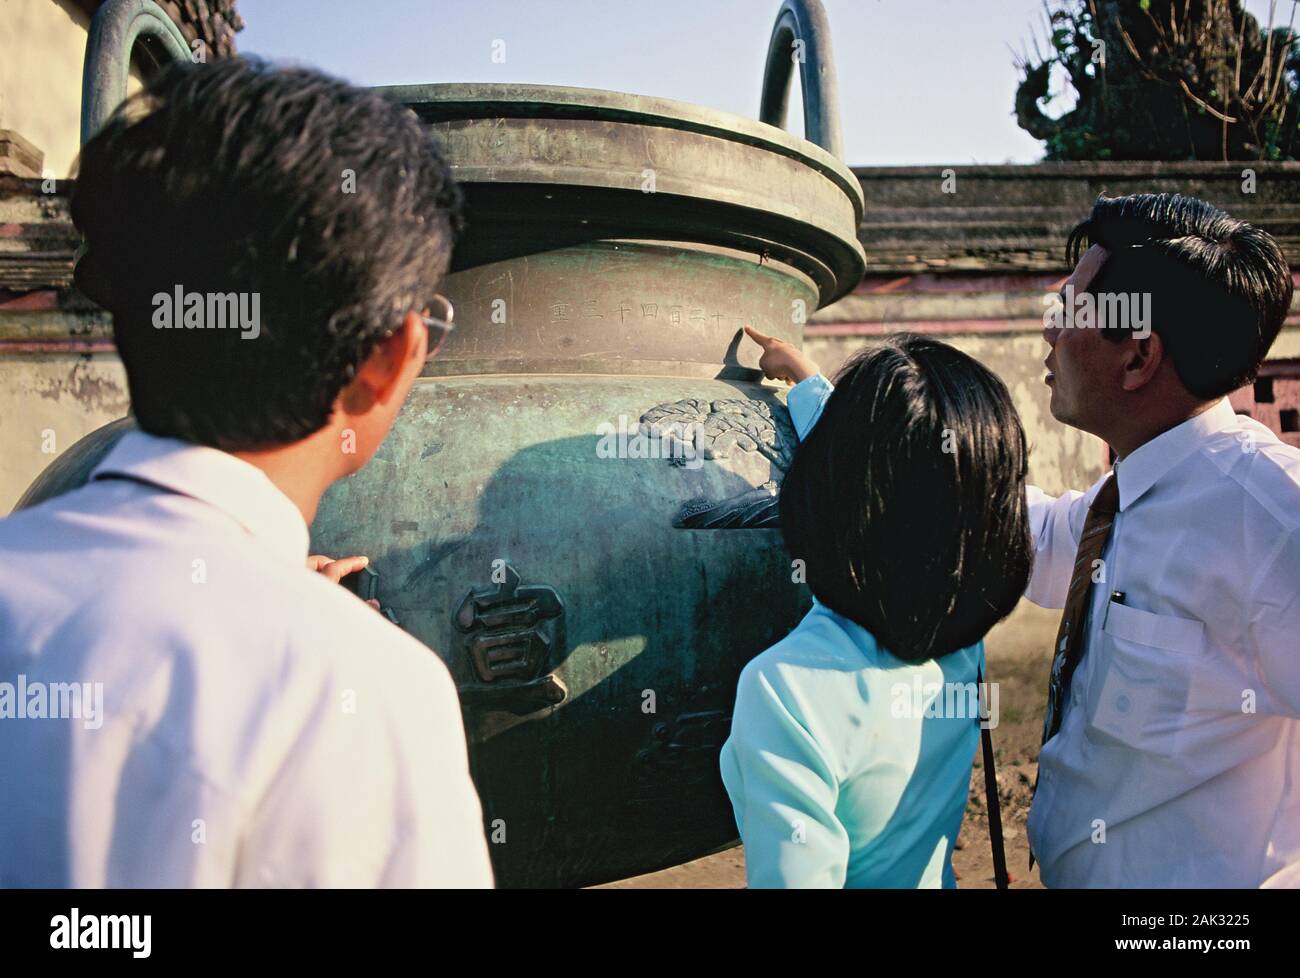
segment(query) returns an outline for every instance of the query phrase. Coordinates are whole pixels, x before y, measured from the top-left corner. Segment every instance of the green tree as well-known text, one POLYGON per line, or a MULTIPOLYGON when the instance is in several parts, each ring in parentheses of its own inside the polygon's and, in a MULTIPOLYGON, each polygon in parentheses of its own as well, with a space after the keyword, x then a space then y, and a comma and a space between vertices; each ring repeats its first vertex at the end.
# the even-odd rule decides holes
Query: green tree
POLYGON ((1014 101, 1018 125, 1046 144, 1046 160, 1291 160, 1300 150, 1300 45, 1294 25, 1296 0, 1289 3, 1292 21, 1286 27, 1261 25, 1237 0, 1053 0, 1044 4, 1048 36, 1046 55, 1034 40, 1034 54, 1016 59, 1023 76, 1014 101), (1060 69, 1076 97, 1075 108, 1055 119, 1045 114, 1041 105, 1055 94, 1048 90, 1054 69, 1060 69))

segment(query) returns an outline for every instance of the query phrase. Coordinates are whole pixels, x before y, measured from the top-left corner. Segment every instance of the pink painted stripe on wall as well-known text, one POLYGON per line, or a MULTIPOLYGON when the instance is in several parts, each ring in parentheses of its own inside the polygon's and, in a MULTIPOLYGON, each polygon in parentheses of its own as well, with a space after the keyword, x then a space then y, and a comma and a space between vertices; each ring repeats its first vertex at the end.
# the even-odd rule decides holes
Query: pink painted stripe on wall
MULTIPOLYGON (((979 273, 922 273, 894 276, 875 275, 868 273, 852 292, 856 295, 908 294, 984 294, 996 292, 1027 293, 1057 291, 1069 276, 1067 274, 1045 275, 1040 274, 994 275, 979 273)), ((1300 292, 1300 271, 1295 271, 1292 276, 1298 292, 1300 292)))
POLYGON ((853 294, 866 295, 897 294, 984 294, 994 292, 1039 292, 1056 291, 1068 276, 1064 274, 1050 275, 999 275, 954 273, 941 275, 929 273, 885 277, 868 273, 855 288, 853 294))
POLYGON ((32 341, 22 341, 0 341, 0 356, 19 354, 40 354, 45 353, 70 354, 115 353, 116 349, 111 340, 66 340, 32 341))
MULTIPOLYGON (((913 332, 931 334, 973 334, 1022 333, 1040 332, 1044 324, 1038 319, 928 320, 885 322, 872 322, 810 323, 805 326, 804 337, 832 336, 885 335, 897 332, 913 332)), ((1300 314, 1287 317, 1284 327, 1300 327, 1300 314)))
POLYGON ((0 289, 0 312, 41 311, 58 310, 58 292, 53 290, 44 290, 10 293, 0 289))
POLYGON ((897 332, 912 332, 936 334, 1004 333, 1011 332, 1020 333, 1041 331, 1043 327, 1042 321, 1037 319, 1018 320, 926 320, 879 323, 811 323, 805 326, 805 336, 885 335, 897 332))

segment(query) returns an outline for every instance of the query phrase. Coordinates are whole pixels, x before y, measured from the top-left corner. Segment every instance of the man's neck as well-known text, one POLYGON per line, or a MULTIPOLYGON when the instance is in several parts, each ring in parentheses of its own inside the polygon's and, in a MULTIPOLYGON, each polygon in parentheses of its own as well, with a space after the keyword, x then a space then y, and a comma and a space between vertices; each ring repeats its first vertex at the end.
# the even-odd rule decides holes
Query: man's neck
POLYGON ((230 453, 262 470, 270 480, 301 512, 305 523, 310 526, 315 516, 321 496, 339 474, 335 469, 336 453, 320 451, 315 434, 299 442, 266 450, 240 451, 230 453))
POLYGON ((1127 457, 1143 445, 1164 433, 1208 411, 1217 403, 1218 398, 1159 412, 1154 418, 1150 412, 1134 412, 1130 419, 1124 419, 1114 430, 1104 434, 1098 433, 1121 458, 1127 457))

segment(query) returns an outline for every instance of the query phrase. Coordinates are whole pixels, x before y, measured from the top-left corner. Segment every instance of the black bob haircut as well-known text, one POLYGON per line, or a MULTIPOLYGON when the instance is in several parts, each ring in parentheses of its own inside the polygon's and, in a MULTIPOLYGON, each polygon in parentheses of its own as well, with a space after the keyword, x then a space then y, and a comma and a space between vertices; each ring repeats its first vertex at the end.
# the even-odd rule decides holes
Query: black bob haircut
MULTIPOLYGON (((1088 218, 1073 230, 1066 245, 1067 259, 1074 266, 1087 245, 1100 245, 1111 253, 1086 291, 1094 293, 1150 294, 1151 329, 1160 336, 1182 385, 1202 401, 1218 398, 1254 380, 1288 313, 1293 293, 1292 273, 1282 251, 1270 234, 1201 200, 1177 194, 1160 193, 1097 199, 1088 218)), ((1116 342, 1127 338, 1133 330, 1123 324, 1107 324, 1101 335, 1116 342)))
POLYGON ((147 432, 231 451, 271 447, 301 440, 326 425, 335 398, 382 337, 398 327, 405 313, 426 307, 446 272, 460 222, 461 195, 435 142, 411 111, 371 92, 304 68, 278 69, 244 57, 203 64, 178 63, 163 70, 142 93, 129 100, 82 149, 71 209, 86 246, 77 268, 77 285, 112 313, 115 341, 125 367, 136 421, 147 432), (154 328, 154 295, 188 293, 258 296, 260 334, 247 340, 238 329, 154 328))
POLYGON ((1011 612, 1027 586, 1032 556, 1025 488, 1028 452, 1023 429, 1005 384, 973 358, 944 343, 918 335, 897 334, 851 358, 837 376, 835 389, 815 427, 798 449, 780 492, 783 535, 793 557, 804 559, 808 585, 822 604, 865 627, 888 652, 911 663, 937 658, 973 644, 1011 612))

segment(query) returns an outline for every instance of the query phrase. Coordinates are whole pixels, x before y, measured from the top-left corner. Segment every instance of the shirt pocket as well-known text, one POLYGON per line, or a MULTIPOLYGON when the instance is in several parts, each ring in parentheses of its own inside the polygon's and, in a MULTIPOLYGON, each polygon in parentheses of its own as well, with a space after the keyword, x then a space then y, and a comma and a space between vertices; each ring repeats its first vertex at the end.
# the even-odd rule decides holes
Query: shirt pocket
POLYGON ((1128 747, 1134 750, 1166 756, 1175 753, 1186 730, 1188 699, 1194 673, 1204 654, 1204 624, 1198 620, 1155 614, 1112 601, 1106 605, 1104 624, 1099 634, 1101 659, 1096 666, 1088 700, 1088 729, 1090 737, 1097 742, 1128 747))

